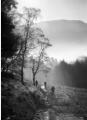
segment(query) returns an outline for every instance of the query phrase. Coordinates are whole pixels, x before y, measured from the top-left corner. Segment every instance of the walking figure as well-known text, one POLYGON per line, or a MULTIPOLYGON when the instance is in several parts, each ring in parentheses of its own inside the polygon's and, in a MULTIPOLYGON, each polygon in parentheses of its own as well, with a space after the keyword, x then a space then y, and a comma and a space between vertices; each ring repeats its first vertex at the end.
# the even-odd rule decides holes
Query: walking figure
POLYGON ((55 94, 55 87, 53 86, 52 85, 51 90, 52 94, 55 94))
POLYGON ((35 84, 37 88, 38 85, 38 81, 36 79, 36 83, 35 84))
POLYGON ((46 90, 47 87, 47 82, 44 82, 44 86, 46 90))

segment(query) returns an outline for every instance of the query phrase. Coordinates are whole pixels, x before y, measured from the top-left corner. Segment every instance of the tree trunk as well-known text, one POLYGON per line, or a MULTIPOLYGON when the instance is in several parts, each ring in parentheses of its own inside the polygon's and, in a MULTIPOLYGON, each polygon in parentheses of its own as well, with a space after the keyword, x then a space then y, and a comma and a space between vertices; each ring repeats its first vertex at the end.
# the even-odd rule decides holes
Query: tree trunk
POLYGON ((35 87, 35 74, 33 74, 33 84, 35 87))
POLYGON ((24 76, 23 72, 24 62, 24 54, 23 57, 21 68, 21 82, 24 86, 24 76))

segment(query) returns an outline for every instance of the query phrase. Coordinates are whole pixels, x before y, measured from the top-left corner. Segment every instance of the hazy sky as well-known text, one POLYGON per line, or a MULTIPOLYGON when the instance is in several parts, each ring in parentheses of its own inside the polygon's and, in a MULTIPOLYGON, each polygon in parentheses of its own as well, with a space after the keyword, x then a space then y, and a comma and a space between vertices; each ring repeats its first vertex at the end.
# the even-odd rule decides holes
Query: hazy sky
POLYGON ((52 57, 56 58, 60 60, 61 59, 65 59, 67 61, 72 61, 76 59, 80 56, 82 56, 87 55, 87 24, 83 24, 80 22, 79 21, 82 21, 87 23, 87 0, 17 0, 19 4, 18 5, 18 9, 21 13, 23 7, 31 7, 40 8, 41 10, 41 16, 39 17, 39 21, 43 21, 60 20, 62 19, 67 20, 80 20, 76 22, 75 23, 67 23, 68 26, 67 26, 61 30, 61 26, 56 28, 52 31, 49 30, 51 29, 49 25, 46 25, 45 28, 48 32, 47 34, 50 34, 48 36, 53 44, 53 48, 52 46, 49 50, 48 48, 48 54, 52 57), (60 34, 57 34, 57 30, 58 32, 60 34), (66 31, 67 28, 67 33, 66 31), (51 32, 52 32, 52 36, 51 33, 51 32), (70 26, 68 25, 70 24, 70 26), (69 32, 70 30, 70 34, 69 32), (75 42, 72 42, 73 41, 75 42))
POLYGON ((43 30, 45 34, 50 40, 53 46, 52 47, 48 49, 48 54, 53 57, 59 59, 57 60, 64 59, 67 61, 71 61, 76 60, 76 58, 83 56, 87 56, 87 23, 81 22, 83 21, 71 20, 56 20, 58 21, 43 22, 38 25, 43 29, 43 30))
POLYGON ((41 15, 40 20, 44 21, 42 20, 48 21, 46 20, 61 19, 67 19, 82 20, 86 22, 87 22, 87 0, 17 0, 19 3, 18 7, 20 11, 21 11, 24 6, 29 7, 33 7, 40 8, 41 10, 41 15))

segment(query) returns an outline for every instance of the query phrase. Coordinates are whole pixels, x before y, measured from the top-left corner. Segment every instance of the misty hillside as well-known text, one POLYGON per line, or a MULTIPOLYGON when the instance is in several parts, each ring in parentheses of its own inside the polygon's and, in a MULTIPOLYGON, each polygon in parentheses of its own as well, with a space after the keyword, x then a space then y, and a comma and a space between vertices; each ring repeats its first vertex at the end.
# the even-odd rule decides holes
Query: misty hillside
POLYGON ((74 42, 74 41, 76 42, 77 40, 77 43, 82 42, 82 43, 86 43, 87 41, 86 42, 87 36, 87 24, 81 21, 77 20, 54 20, 56 21, 52 21, 42 22, 37 25, 42 28, 47 37, 54 43, 57 41, 55 40, 62 42, 66 41, 71 42, 71 41, 74 42))
MULTIPOLYGON (((46 36, 47 37, 48 37, 51 42, 52 44, 53 42, 53 44, 58 42, 59 43, 65 42, 66 44, 66 42, 73 43, 83 43, 81 44, 87 43, 87 23, 81 22, 83 21, 75 20, 53 20, 55 21, 51 21, 41 22, 37 24, 36 25, 36 26, 41 28, 46 36)), ((19 31, 22 35, 23 33, 24 26, 20 26, 18 30, 18 31, 17 30, 17 28, 15 32, 17 32, 18 32, 19 31)))
POLYGON ((73 86, 81 88, 87 88, 87 59, 83 61, 76 61, 75 63, 71 64, 69 64, 64 61, 63 61, 58 65, 56 66, 54 70, 55 71, 54 74, 55 72, 54 76, 56 77, 54 77, 57 82, 58 83, 64 85, 73 86))

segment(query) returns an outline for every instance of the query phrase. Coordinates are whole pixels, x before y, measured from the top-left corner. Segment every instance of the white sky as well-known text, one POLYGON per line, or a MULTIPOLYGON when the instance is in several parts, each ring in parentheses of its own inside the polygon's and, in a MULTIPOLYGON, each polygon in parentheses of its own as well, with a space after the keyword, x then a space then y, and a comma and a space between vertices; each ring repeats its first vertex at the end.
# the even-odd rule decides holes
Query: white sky
MULTIPOLYGON (((57 20, 61 19, 70 20, 80 20, 84 22, 87 22, 87 0, 17 0, 19 4, 18 5, 18 9, 20 13, 23 9, 23 7, 32 7, 41 9, 41 16, 39 17, 39 21, 44 21, 57 20)), ((67 43, 66 48, 64 43, 62 43, 62 44, 58 46, 58 43, 57 45, 53 45, 53 47, 48 50, 48 53, 50 57, 53 57, 59 59, 59 60, 64 59, 67 61, 72 61, 76 59, 80 56, 82 56, 86 55, 87 49, 87 45, 83 45, 82 47, 80 43, 80 46, 77 45, 75 43, 74 47, 75 45, 74 49, 71 44, 70 49, 67 43), (63 50, 61 47, 61 46, 64 48, 63 50), (61 51, 59 52, 56 51, 61 51)))
POLYGON ((51 48, 49 48, 47 52, 51 58, 52 57, 57 58, 58 61, 63 60, 68 61, 66 62, 71 62, 75 61, 75 60, 80 58, 84 56, 87 56, 87 45, 82 45, 68 44, 67 43, 65 44, 59 43, 61 44, 53 44, 53 49, 51 48))
POLYGON ((18 3, 18 7, 19 11, 22 11, 22 8, 25 7, 31 7, 40 8, 41 10, 41 15, 40 20, 43 21, 58 19, 67 19, 82 20, 86 22, 87 22, 87 0, 17 0, 19 4, 18 3))

